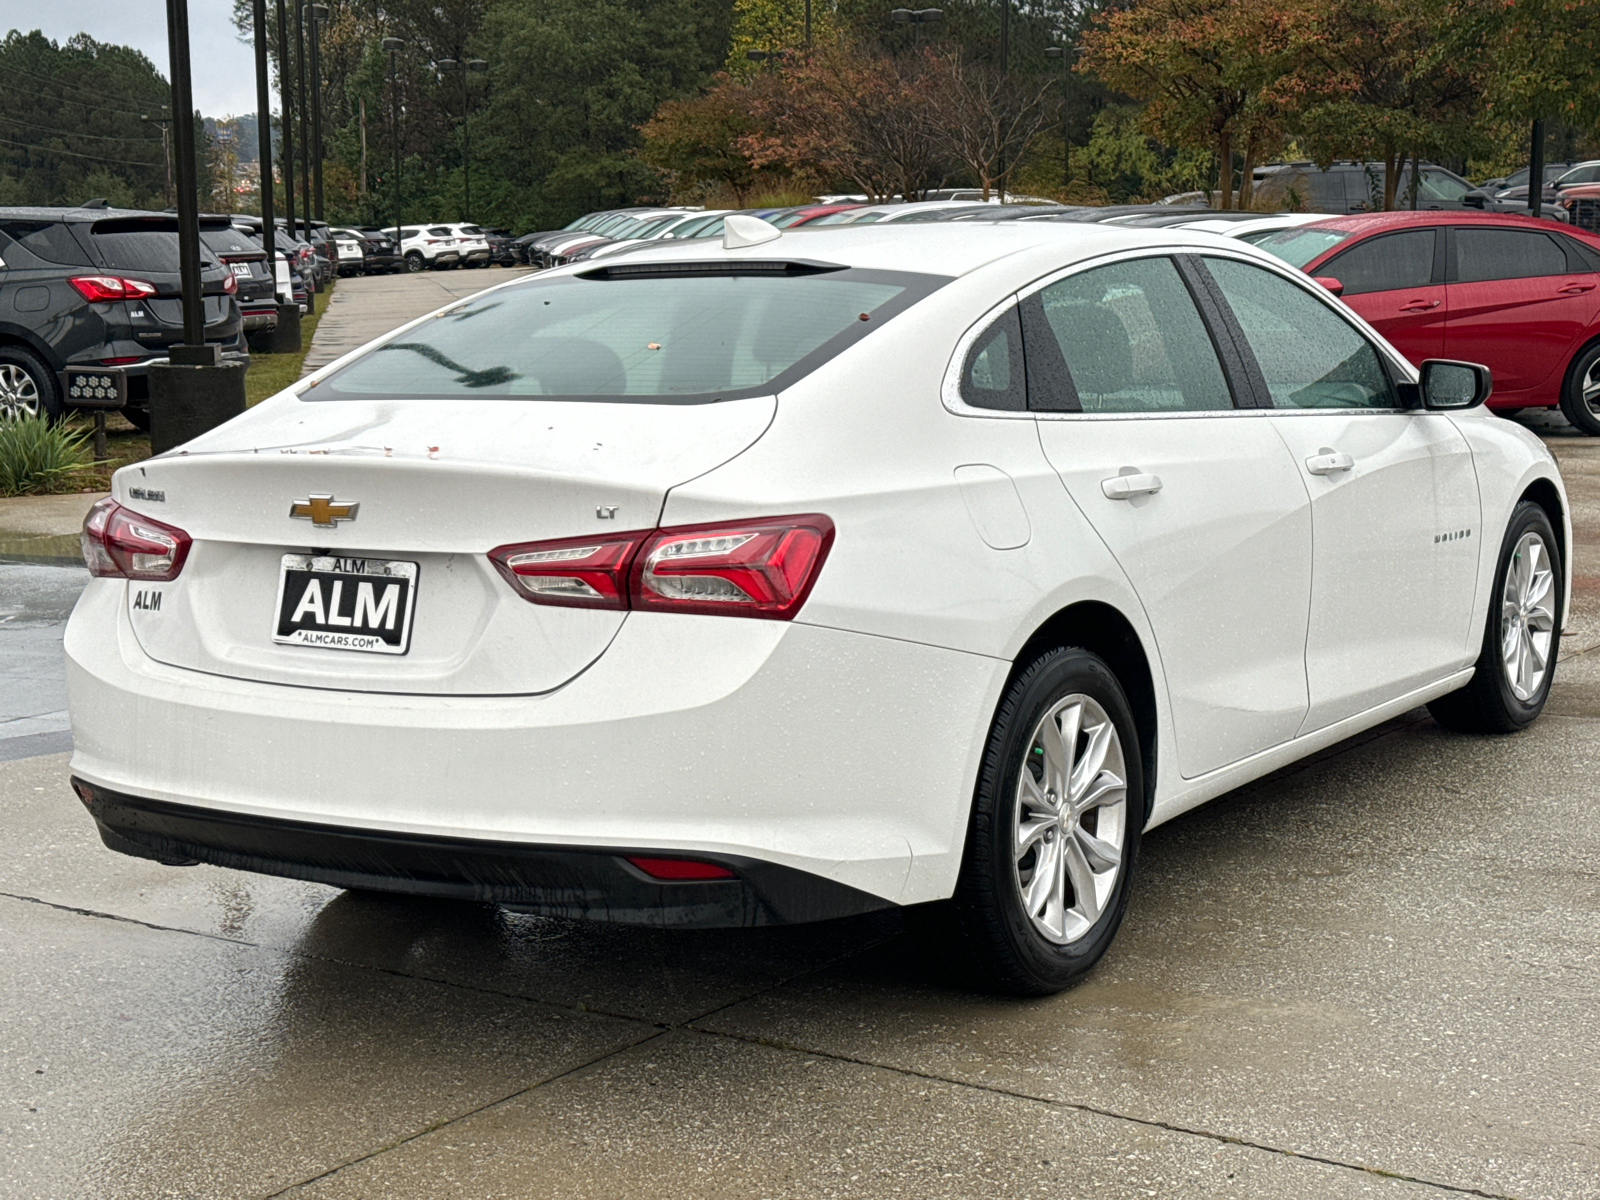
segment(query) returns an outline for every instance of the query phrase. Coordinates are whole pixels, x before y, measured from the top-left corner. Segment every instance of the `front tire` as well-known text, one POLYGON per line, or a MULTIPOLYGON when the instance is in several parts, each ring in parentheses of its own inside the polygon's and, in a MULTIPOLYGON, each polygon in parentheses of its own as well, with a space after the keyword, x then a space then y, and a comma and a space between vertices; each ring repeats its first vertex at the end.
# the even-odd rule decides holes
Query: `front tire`
POLYGON ((1011 994, 1045 995, 1070 987, 1092 967, 1110 945, 1125 911, 1146 812, 1140 746, 1131 708, 1119 681, 1102 658, 1079 648, 1056 648, 1039 655, 1016 675, 1002 699, 987 742, 957 891, 940 916, 978 985, 1011 994))
POLYGON ((1429 711, 1442 726, 1462 732, 1509 733, 1524 729, 1540 715, 1548 697, 1559 650, 1564 587, 1558 541, 1546 512, 1526 499, 1515 508, 1504 537, 1497 562, 1482 648, 1472 679, 1462 688, 1428 704, 1429 711))
POLYGON ((1600 340, 1579 351, 1570 365, 1563 384, 1560 403, 1561 412, 1574 427, 1589 436, 1600 436, 1600 340))
POLYGON ((411 273, 419 273, 425 269, 426 264, 420 252, 412 251, 405 254, 405 269, 411 273))

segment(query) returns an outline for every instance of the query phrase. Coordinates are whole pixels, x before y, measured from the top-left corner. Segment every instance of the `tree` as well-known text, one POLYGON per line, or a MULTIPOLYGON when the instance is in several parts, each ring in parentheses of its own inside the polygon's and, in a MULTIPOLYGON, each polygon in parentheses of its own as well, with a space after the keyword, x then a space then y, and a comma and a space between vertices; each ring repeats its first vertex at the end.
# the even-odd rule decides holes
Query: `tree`
POLYGON ((1250 0, 1141 0, 1129 7, 1104 10, 1085 34, 1077 70, 1094 74, 1112 88, 1147 103, 1143 119, 1151 133, 1172 146, 1209 146, 1217 155, 1221 208, 1233 207, 1232 168, 1235 149, 1244 150, 1243 202, 1248 203, 1253 164, 1274 150, 1282 130, 1275 88, 1306 41, 1305 9, 1297 3, 1257 3, 1250 0))
POLYGON ((934 143, 973 174, 986 201, 995 186, 1005 193, 1011 174, 1051 115, 1045 101, 1054 86, 1049 78, 1010 75, 987 63, 951 53, 936 59, 931 75, 937 84, 931 90, 934 143))
POLYGON ((641 128, 643 160, 667 174, 674 193, 689 196, 710 186, 725 189, 741 207, 761 176, 748 157, 737 148, 744 139, 763 133, 754 114, 752 90, 723 73, 716 77, 711 88, 702 95, 686 99, 666 101, 641 128))

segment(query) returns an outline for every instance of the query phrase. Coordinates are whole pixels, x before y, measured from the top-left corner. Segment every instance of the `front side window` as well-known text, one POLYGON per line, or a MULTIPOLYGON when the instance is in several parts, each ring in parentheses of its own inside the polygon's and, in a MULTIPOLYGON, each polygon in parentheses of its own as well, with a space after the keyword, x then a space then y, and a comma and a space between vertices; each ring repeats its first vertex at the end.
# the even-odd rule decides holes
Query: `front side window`
POLYGON ((1566 253, 1551 236, 1537 231, 1481 227, 1457 227, 1451 231, 1453 269, 1450 282, 1467 283, 1565 274, 1568 269, 1566 253))
POLYGON ((1450 174, 1437 170, 1424 170, 1421 174, 1419 194, 1421 198, 1445 201, 1458 201, 1471 190, 1470 185, 1450 174))
POLYGON ((1434 229, 1419 229, 1367 239, 1341 253, 1317 269, 1317 275, 1339 279, 1345 295, 1351 295, 1429 286, 1433 277, 1436 235, 1434 229))
POLYGON ((907 273, 845 270, 790 274, 786 264, 741 264, 735 271, 714 263, 602 268, 582 275, 539 280, 487 294, 376 348, 334 376, 305 398, 557 398, 693 404, 772 393, 794 382, 945 282, 942 277, 907 273))
POLYGON ((1024 314, 1029 376, 1035 408, 1107 413, 1153 413, 1231 409, 1231 394, 1206 327, 1174 263, 1164 256, 1123 261, 1084 271, 1047 286, 1026 302, 1038 308, 1024 314))
POLYGON ((1267 269, 1235 260, 1209 257, 1204 260, 1244 334, 1274 408, 1390 408, 1398 406, 1392 385, 1375 348, 1358 330, 1319 298, 1267 269))

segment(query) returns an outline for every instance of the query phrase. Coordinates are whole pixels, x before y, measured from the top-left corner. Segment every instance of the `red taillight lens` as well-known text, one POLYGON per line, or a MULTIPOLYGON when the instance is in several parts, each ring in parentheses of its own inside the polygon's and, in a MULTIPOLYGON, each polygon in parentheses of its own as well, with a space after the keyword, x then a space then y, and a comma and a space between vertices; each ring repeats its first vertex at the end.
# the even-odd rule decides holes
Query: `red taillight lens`
POLYGON ((637 856, 624 856, 628 862, 653 879, 664 881, 706 881, 732 879, 736 878, 734 872, 716 864, 701 861, 637 856))
POLYGON ((499 571, 523 597, 535 603, 590 608, 627 609, 627 573, 635 551, 649 535, 646 531, 582 539, 568 539, 504 546, 492 551, 489 557, 499 571))
POLYGON ((97 275, 73 277, 67 281, 88 301, 94 302, 141 298, 145 296, 153 296, 157 293, 154 285, 144 281, 119 277, 97 275))
POLYGON ((133 512, 107 498, 96 503, 86 516, 80 540, 84 558, 91 575, 149 581, 169 581, 176 578, 182 569, 191 545, 191 538, 182 530, 133 512))
POLYGON ((657 532, 641 550, 634 568, 631 589, 634 607, 788 620, 798 611, 814 583, 833 539, 834 525, 825 515, 805 515, 759 522, 675 528, 657 532))
POLYGON ((834 526, 825 515, 805 515, 742 523, 717 524, 510 545, 491 550, 489 559, 520 595, 534 603, 609 609, 648 609, 786 620, 792 618, 808 596, 833 540, 834 526))

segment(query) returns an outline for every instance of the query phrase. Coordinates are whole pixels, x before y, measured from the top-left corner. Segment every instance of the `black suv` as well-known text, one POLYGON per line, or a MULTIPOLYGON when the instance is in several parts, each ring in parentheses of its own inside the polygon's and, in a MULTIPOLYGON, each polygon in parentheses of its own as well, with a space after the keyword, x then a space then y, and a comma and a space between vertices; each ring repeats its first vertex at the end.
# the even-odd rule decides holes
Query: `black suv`
POLYGON ((201 217, 201 239, 203 246, 232 271, 236 282, 236 300, 241 311, 242 327, 247 334, 274 328, 277 322, 277 301, 274 276, 267 263, 265 249, 237 227, 230 216, 201 217))
MULTIPOLYGON (((177 222, 173 215, 107 208, 102 205, 76 208, 0 208, 0 419, 29 415, 57 418, 77 400, 95 407, 115 407, 119 399, 130 422, 148 428, 148 364, 183 339, 177 222)), ((235 276, 202 241, 202 283, 206 342, 220 344, 226 356, 247 359, 235 276)))
MULTIPOLYGON (((1293 197, 1302 211, 1335 214, 1357 213, 1382 210, 1386 170, 1383 162, 1337 161, 1324 171, 1311 161, 1269 164, 1254 169, 1254 206, 1261 207, 1263 203, 1283 205, 1293 197)), ((1464 199, 1473 188, 1470 183, 1441 166, 1424 161, 1419 168, 1418 208, 1424 210, 1461 210, 1469 206, 1464 199)), ((1408 159, 1396 187, 1395 208, 1408 208, 1412 170, 1408 159)))

